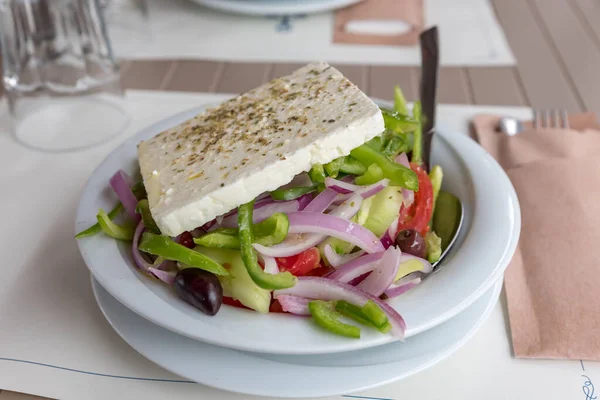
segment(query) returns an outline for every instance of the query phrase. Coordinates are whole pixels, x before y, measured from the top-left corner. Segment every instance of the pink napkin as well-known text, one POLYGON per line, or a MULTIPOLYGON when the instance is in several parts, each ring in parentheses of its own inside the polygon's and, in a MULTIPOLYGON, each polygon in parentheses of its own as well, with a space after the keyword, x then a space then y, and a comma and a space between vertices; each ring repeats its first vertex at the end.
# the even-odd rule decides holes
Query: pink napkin
POLYGON ((419 41, 419 36, 424 24, 424 15, 423 0, 365 0, 352 6, 339 10, 335 14, 334 43, 364 44, 375 45, 416 45, 419 41), (348 30, 350 23, 362 21, 401 21, 410 25, 410 30, 406 32, 390 34, 359 33, 348 30))
POLYGON ((571 116, 570 123, 571 129, 552 129, 532 130, 528 124, 528 130, 513 137, 495 131, 498 121, 498 117, 480 116, 473 121, 474 134, 482 146, 496 158, 507 172, 517 192, 521 206, 522 226, 519 246, 504 277, 514 353, 519 358, 574 359, 600 360, 600 297, 596 292, 600 285, 600 170, 600 127, 594 113, 571 116))

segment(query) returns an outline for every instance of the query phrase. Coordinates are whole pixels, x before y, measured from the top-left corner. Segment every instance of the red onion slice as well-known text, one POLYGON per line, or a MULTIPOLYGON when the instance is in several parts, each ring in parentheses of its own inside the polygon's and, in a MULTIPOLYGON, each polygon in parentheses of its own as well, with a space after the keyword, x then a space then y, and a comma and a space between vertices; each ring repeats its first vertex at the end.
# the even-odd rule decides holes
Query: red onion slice
POLYGON ((407 154, 404 152, 396 156, 396 157, 394 161, 398 164, 405 166, 407 168, 411 168, 407 154))
POLYGON ((419 273, 412 273, 394 283, 384 292, 387 297, 390 298, 396 297, 410 290, 416 286, 421 282, 421 277, 419 273))
POLYGON ((403 253, 400 258, 400 264, 410 260, 416 260, 420 262, 423 266, 422 270, 420 272, 425 274, 429 274, 433 271, 433 267, 431 263, 430 263, 425 259, 420 258, 406 253, 403 253))
POLYGON ((363 198, 359 194, 355 194, 341 204, 335 209, 331 211, 328 215, 338 217, 343 219, 348 220, 355 216, 358 212, 363 201, 363 198))
MULTIPOLYGON (((175 265, 173 261, 169 260, 164 260, 160 262, 161 258, 157 259, 154 264, 147 261, 143 255, 138 248, 140 239, 146 228, 141 220, 137 226, 133 236, 132 245, 132 253, 135 264, 141 271, 147 273, 153 270, 160 270, 164 272, 171 268, 175 265)), ((157 277, 162 280, 158 275, 154 274, 157 277)))
POLYGON ((376 194, 388 186, 390 182, 389 179, 384 179, 371 185, 365 186, 357 185, 349 183, 329 177, 325 178, 325 185, 329 188, 343 195, 346 195, 352 193, 359 193, 363 198, 367 198, 372 196, 376 194))
POLYGON ((337 238, 355 245, 369 253, 375 253, 385 250, 379 239, 368 229, 358 224, 354 223, 342 218, 327 214, 303 211, 304 212, 293 212, 288 214, 288 218, 290 223, 289 233, 317 233, 337 238))
POLYGON ((122 203, 130 218, 137 223, 141 217, 136 211, 136 209, 138 202, 131 189, 131 179, 123 170, 118 170, 110 179, 110 184, 120 201, 122 203))
POLYGON ((175 279, 176 273, 175 271, 167 271, 160 269, 155 268, 151 268, 147 271, 163 282, 170 286, 173 285, 175 279))
POLYGON ((144 272, 148 272, 154 266, 145 259, 141 253, 138 247, 141 236, 145 229, 145 226, 141 220, 138 224, 134 233, 132 244, 132 253, 135 264, 140 269, 144 272))
POLYGON ((389 229, 388 229, 381 238, 380 240, 383 246, 386 250, 394 244, 394 239, 393 241, 389 233, 389 229))
POLYGON ((333 202, 337 196, 337 192, 333 190, 328 188, 315 197, 302 211, 318 212, 321 213, 325 211, 333 202))
POLYGON ((361 307, 369 300, 371 300, 381 307, 388 317, 389 321, 392 326, 391 333, 403 340, 406 327, 405 322, 399 313, 381 299, 345 283, 326 278, 305 276, 299 277, 295 286, 287 289, 274 291, 274 296, 277 300, 279 296, 286 295, 297 296, 312 299, 318 299, 327 301, 338 300, 344 300, 361 307))
POLYGON ((398 233, 399 223, 399 217, 400 219, 399 215, 391 224, 386 232, 389 236, 392 241, 395 241, 395 239, 398 233))
POLYGON ((343 194, 353 193, 357 190, 359 186, 339 180, 337 180, 331 177, 327 177, 325 180, 325 186, 330 189, 338 193, 343 194))
POLYGON ((277 297, 277 301, 281 304, 283 311, 297 315, 311 316, 308 306, 308 302, 312 300, 302 297, 289 295, 281 295, 277 297))
POLYGON ((313 199, 312 194, 308 193, 310 194, 306 194, 297 199, 298 200, 299 206, 298 211, 302 211, 311 203, 313 199))
POLYGON ((336 268, 353 260, 360 257, 366 253, 363 251, 359 251, 349 254, 341 255, 336 253, 332 246, 328 244, 328 245, 324 246, 324 253, 325 257, 331 266, 336 267, 336 268))
POLYGON ((402 252, 394 247, 390 247, 384 254, 381 260, 377 264, 375 268, 357 287, 358 288, 377 297, 384 293, 393 282, 397 274, 400 263, 400 259, 402 252))
POLYGON ((344 264, 327 276, 327 278, 347 283, 360 276, 366 273, 373 271, 374 269, 381 260, 383 258, 384 252, 376 252, 378 253, 368 254, 344 264))
POLYGON ((264 264, 264 272, 267 273, 272 274, 276 274, 280 272, 279 269, 278 265, 275 259, 275 258, 267 256, 261 255, 260 256, 264 264))
MULTIPOLYGON (((298 235, 290 235, 288 231, 288 236, 283 243, 268 247, 258 244, 253 244, 254 248, 260 253, 265 256, 276 257, 287 257, 296 255, 317 245, 327 238, 327 234, 314 233, 298 235)), ((343 219, 350 219, 357 213, 360 207, 362 200, 361 196, 356 196, 335 209, 329 216, 337 217, 343 219)), ((295 214, 302 214, 308 211, 302 211, 295 214)), ((323 215, 319 213, 313 213, 311 214, 323 215)))
POLYGON ((289 235, 282 243, 272 246, 266 246, 256 243, 253 244, 254 249, 262 255, 264 256, 277 257, 288 257, 296 255, 316 246, 323 241, 326 237, 325 235, 315 234, 309 234, 305 235, 289 235))
MULTIPOLYGON (((253 214, 253 223, 258 223, 277 212, 288 213, 297 212, 299 209, 299 204, 298 200, 284 201, 273 202, 271 199, 264 199, 269 201, 269 204, 264 204, 258 207, 255 206, 253 214)), ((237 221, 237 210, 235 213, 224 218, 219 227, 231 228, 235 228, 238 226, 237 221)))

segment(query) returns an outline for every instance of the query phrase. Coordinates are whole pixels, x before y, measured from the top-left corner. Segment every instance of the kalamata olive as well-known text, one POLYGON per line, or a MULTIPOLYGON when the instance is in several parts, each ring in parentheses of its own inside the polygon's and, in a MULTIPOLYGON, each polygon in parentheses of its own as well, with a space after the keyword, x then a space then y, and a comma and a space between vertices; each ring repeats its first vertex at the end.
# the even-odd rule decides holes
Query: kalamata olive
POLYGON ((195 244, 193 239, 193 235, 189 231, 185 231, 180 235, 179 242, 182 245, 188 248, 194 248, 195 244))
POLYGON ((426 245, 425 241, 423 237, 420 233, 416 231, 411 229, 400 231, 396 237, 395 242, 402 252, 418 257, 422 258, 426 258, 426 245))
POLYGON ((185 301, 208 315, 215 315, 219 310, 222 304, 223 292, 222 286, 216 276, 211 273, 198 268, 185 268, 177 273, 173 286, 178 295, 185 301))

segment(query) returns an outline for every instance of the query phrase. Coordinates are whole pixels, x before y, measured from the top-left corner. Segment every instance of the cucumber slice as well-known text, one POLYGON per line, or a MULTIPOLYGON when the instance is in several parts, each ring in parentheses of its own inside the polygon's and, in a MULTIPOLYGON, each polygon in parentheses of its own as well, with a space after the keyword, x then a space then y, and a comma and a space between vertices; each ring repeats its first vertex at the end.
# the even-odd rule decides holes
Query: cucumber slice
POLYGON ((269 312, 271 297, 270 291, 263 289, 256 285, 249 275, 242 260, 240 252, 236 250, 208 248, 196 246, 195 250, 211 258, 226 267, 230 276, 218 277, 223 289, 223 295, 240 301, 243 305, 256 311, 265 314, 269 312))
MULTIPOLYGON (((376 236, 381 237, 394 220, 398 217, 403 198, 401 188, 396 186, 388 186, 377 194, 364 200, 356 216, 351 219, 352 222, 362 225, 373 232, 376 236)), ((354 249, 354 245, 339 239, 329 237, 318 246, 322 259, 326 261, 323 250, 326 244, 331 245, 335 252, 339 254, 348 254, 354 249)))
POLYGON ((361 208, 367 203, 369 208, 368 216, 363 224, 363 226, 370 230, 378 237, 382 236, 394 220, 398 217, 400 208, 403 202, 403 198, 401 188, 396 186, 388 186, 374 196, 364 201, 361 208))
POLYGON ((434 231, 441 239, 441 245, 442 251, 444 251, 455 235, 460 222, 462 210, 460 200, 452 194, 444 191, 440 191, 435 206, 432 226, 434 231))

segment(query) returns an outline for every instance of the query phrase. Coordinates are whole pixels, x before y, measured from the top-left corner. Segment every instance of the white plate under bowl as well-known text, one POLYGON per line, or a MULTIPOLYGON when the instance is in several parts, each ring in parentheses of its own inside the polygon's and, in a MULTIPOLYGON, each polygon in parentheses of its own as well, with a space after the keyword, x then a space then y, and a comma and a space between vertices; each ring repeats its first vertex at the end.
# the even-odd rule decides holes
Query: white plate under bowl
POLYGON ((215 9, 222 11, 242 14, 262 16, 279 16, 317 13, 329 11, 345 7, 359 2, 364 0, 190 0, 196 3, 215 9))
POLYGON ((153 324, 133 313, 108 294, 97 282, 92 279, 93 288, 99 307, 115 331, 133 348, 154 363, 189 380, 219 389, 251 395, 301 398, 312 397, 332 396, 370 389, 399 380, 430 367, 452 354, 471 338, 485 321, 496 304, 502 285, 502 278, 473 304, 457 316, 441 325, 417 336, 409 338, 403 343, 397 342, 368 349, 331 355, 306 355, 298 356, 249 353, 206 344, 172 333, 153 324))
MULTIPOLYGON (((391 305, 404 317, 407 325, 406 337, 411 336, 431 328, 453 317, 470 305, 496 282, 503 273, 515 250, 520 230, 520 212, 516 194, 507 176, 494 159, 472 140, 463 134, 452 134, 441 129, 433 142, 432 160, 444 168, 444 188, 460 198, 465 208, 465 220, 459 239, 438 270, 412 291, 390 301, 391 305)), ((168 287, 139 273, 134 266, 129 245, 100 234, 89 238, 78 240, 79 249, 90 271, 108 292, 133 311, 159 325, 180 334, 215 345, 249 351, 285 354, 318 354, 357 350, 389 343, 394 337, 366 331, 359 341, 328 334, 312 324, 303 317, 275 313, 264 315, 251 311, 224 305, 216 316, 207 316, 181 300, 168 287)), ((113 151, 93 172, 82 194, 77 212, 76 231, 82 230, 95 222, 94 218, 99 208, 109 209, 117 202, 109 187, 109 178, 120 168, 133 175, 138 172, 136 144, 189 119, 205 108, 199 107, 173 116, 152 125, 127 140, 113 151)))

